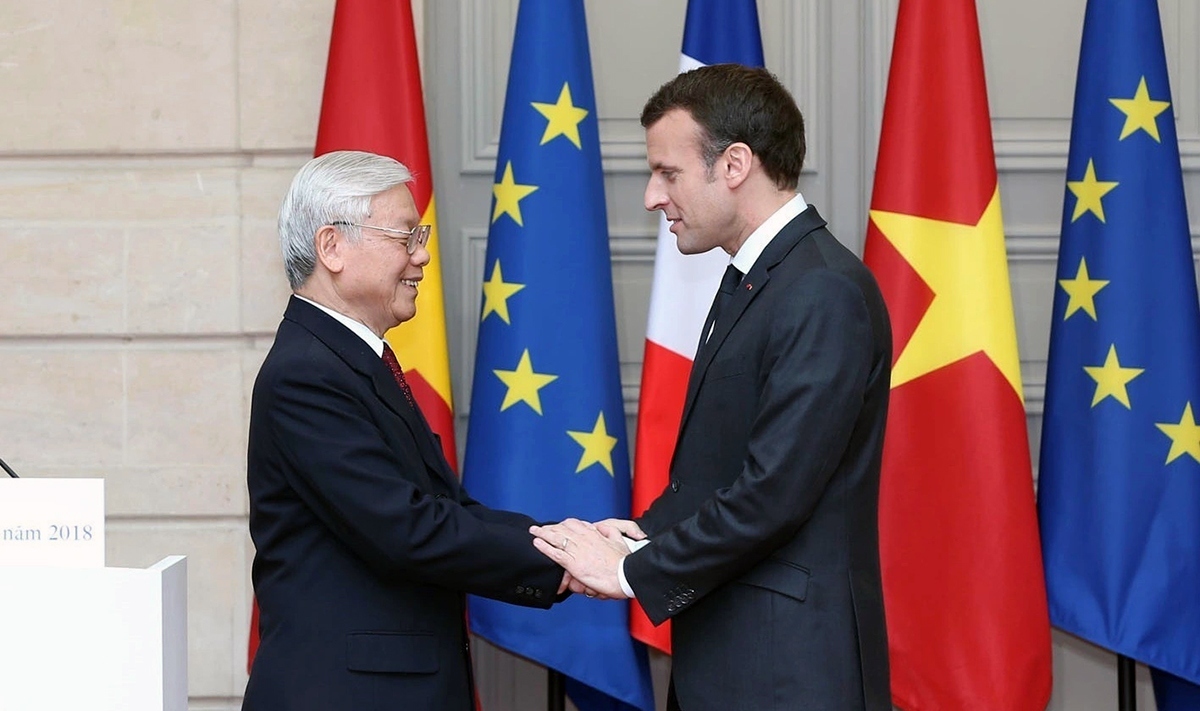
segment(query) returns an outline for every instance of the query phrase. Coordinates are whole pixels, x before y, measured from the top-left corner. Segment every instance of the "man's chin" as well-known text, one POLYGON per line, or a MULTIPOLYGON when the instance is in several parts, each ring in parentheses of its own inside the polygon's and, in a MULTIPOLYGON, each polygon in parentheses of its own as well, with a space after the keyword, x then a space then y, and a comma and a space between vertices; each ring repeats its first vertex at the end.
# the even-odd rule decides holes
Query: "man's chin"
POLYGON ((398 308, 393 311, 393 317, 398 321, 397 325, 401 324, 414 318, 418 312, 415 303, 414 303, 407 308, 398 308))

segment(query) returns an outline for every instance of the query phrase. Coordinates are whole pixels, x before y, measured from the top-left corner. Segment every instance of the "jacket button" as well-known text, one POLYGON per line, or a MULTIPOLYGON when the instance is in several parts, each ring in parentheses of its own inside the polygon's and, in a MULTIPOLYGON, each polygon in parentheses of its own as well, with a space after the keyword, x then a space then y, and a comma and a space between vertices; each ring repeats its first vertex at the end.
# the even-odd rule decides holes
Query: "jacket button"
POLYGON ((673 492, 678 492, 679 488, 679 484, 677 480, 672 480, 670 485, 673 492))

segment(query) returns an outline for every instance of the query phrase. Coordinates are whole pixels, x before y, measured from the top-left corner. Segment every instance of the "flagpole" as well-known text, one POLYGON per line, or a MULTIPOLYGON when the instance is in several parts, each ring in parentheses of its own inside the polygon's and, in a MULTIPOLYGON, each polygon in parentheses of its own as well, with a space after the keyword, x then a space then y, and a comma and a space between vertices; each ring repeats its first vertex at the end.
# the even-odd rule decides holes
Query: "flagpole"
POLYGON ((547 704, 548 711, 565 711, 565 680, 563 674, 556 670, 548 668, 547 693, 548 691, 547 704))
POLYGON ((1124 655, 1117 655, 1118 673, 1118 685, 1119 711, 1136 711, 1137 706, 1135 689, 1136 675, 1135 661, 1131 658, 1124 655))

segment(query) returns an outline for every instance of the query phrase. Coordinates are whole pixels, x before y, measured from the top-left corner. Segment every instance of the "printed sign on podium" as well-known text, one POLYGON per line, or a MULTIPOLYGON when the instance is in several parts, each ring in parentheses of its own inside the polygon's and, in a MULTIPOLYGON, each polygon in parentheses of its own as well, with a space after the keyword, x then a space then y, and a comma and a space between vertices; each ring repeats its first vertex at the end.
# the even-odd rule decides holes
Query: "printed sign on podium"
POLYGON ((23 479, 0 479, 0 566, 104 567, 105 562, 104 479, 23 479))

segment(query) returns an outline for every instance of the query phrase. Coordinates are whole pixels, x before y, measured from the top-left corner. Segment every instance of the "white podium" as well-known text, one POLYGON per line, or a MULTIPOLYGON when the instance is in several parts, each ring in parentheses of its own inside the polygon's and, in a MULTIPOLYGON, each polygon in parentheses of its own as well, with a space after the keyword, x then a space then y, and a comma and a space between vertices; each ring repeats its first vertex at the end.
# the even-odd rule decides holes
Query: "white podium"
POLYGON ((172 556, 147 569, 97 568, 0 567, 0 711, 187 711, 187 598, 186 559, 182 556, 172 556))
POLYGON ((103 479, 0 479, 0 711, 187 711, 187 578, 185 557, 171 555, 148 569, 104 568, 104 502, 103 479))

